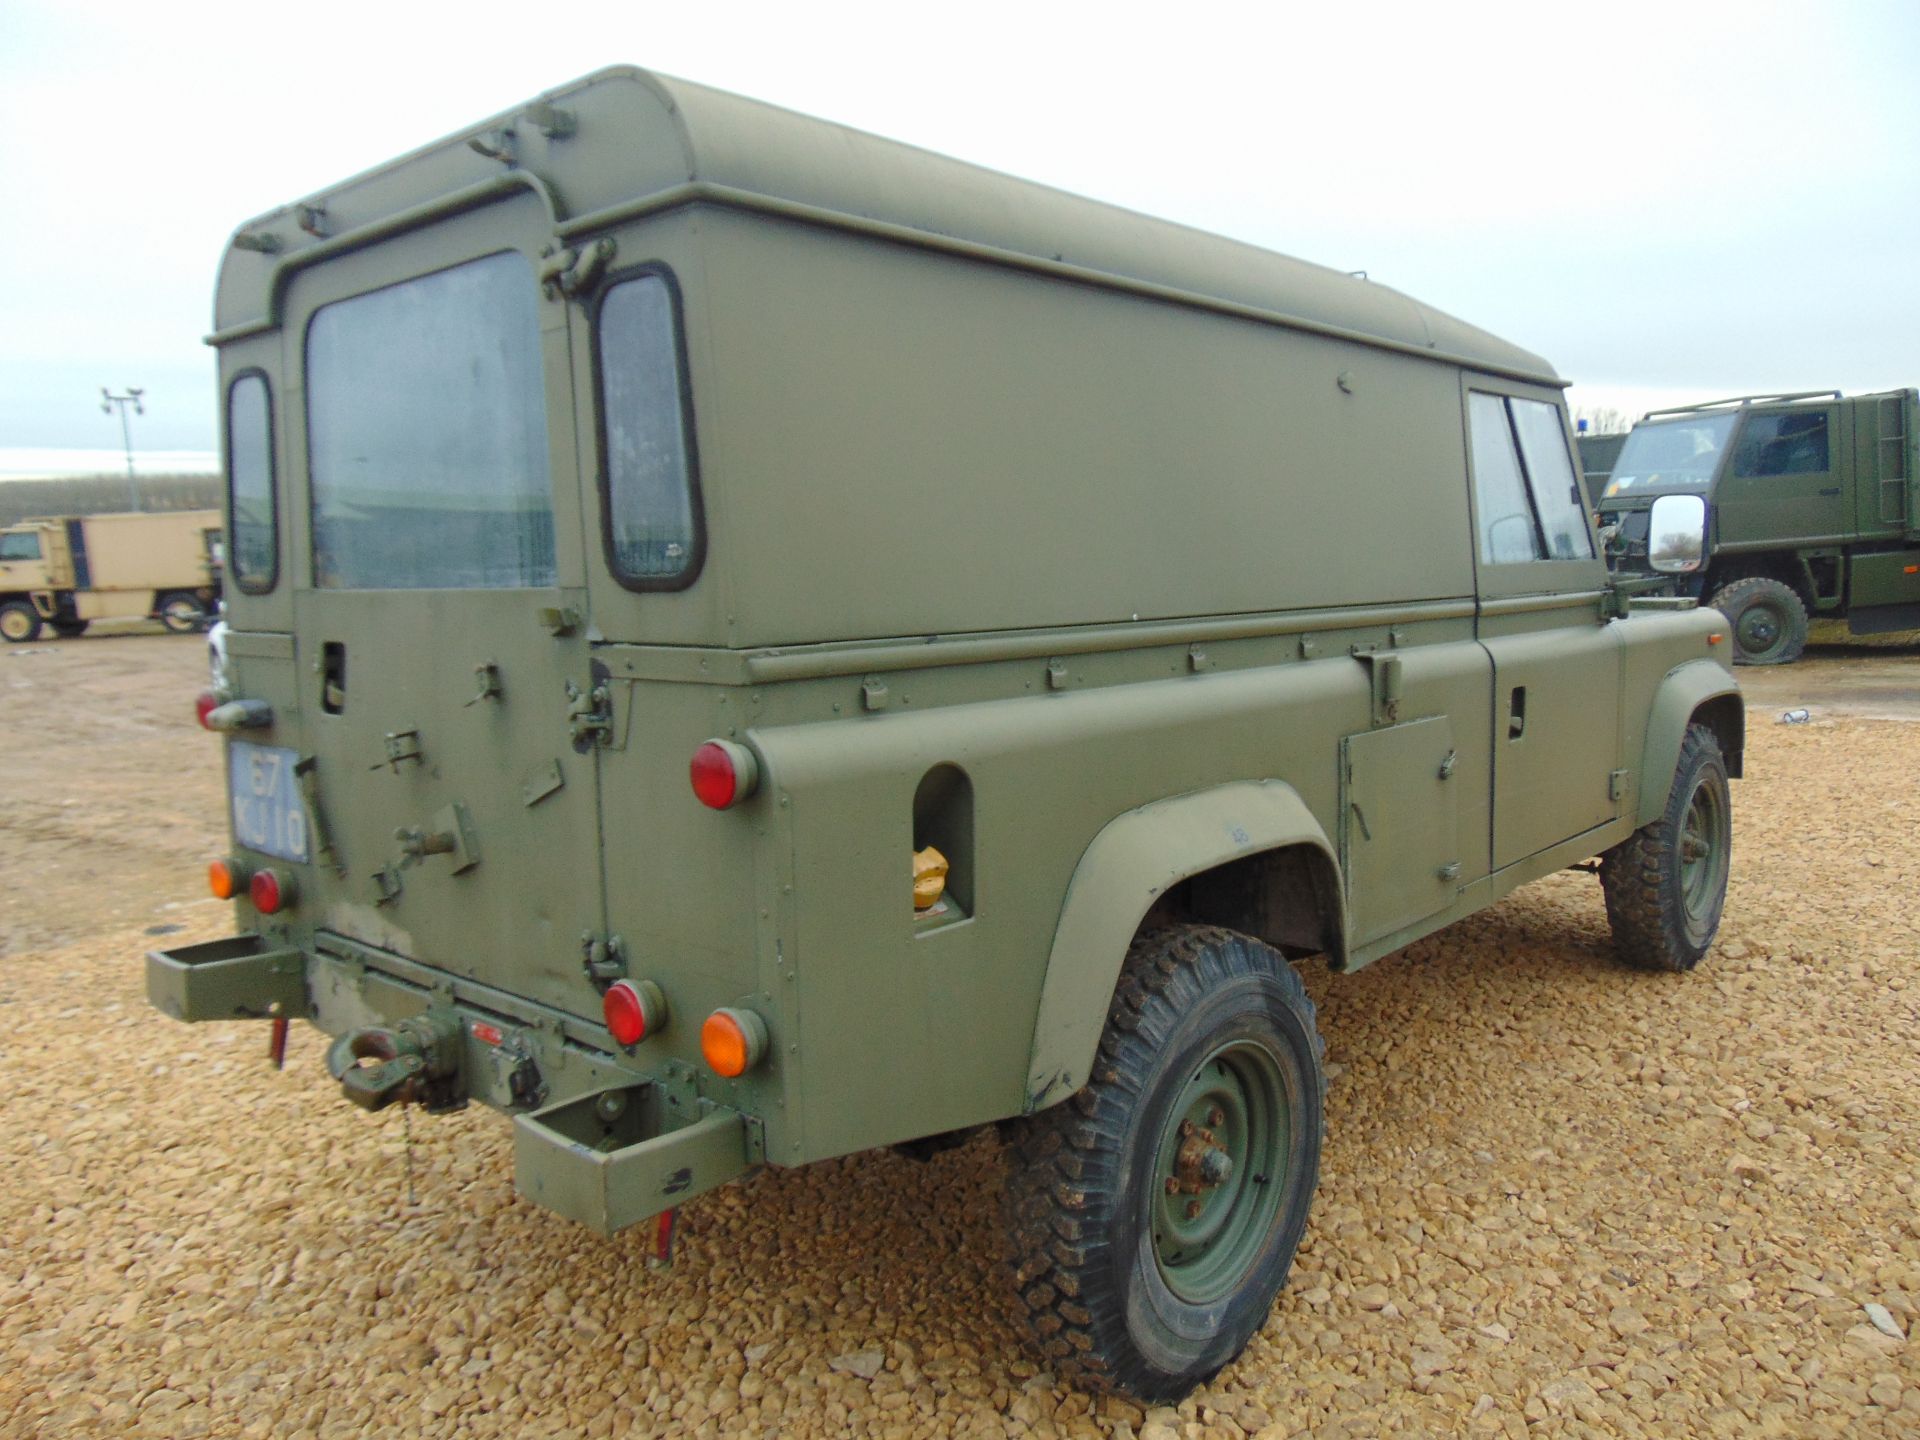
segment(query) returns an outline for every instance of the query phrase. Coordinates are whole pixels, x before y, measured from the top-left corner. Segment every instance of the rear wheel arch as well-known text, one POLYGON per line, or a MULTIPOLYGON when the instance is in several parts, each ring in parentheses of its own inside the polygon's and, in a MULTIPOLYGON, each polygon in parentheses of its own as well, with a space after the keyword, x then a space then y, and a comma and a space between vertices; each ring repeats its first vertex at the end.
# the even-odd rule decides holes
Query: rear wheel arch
POLYGON ((1211 924, 1251 934, 1295 955, 1325 951, 1337 967, 1344 963, 1346 926, 1339 867, 1326 832, 1294 787, 1278 781, 1240 781, 1150 803, 1110 820, 1083 852, 1062 905, 1037 1009, 1023 1109, 1031 1113, 1064 1099, 1086 1083, 1127 950, 1141 929, 1168 922, 1211 924))

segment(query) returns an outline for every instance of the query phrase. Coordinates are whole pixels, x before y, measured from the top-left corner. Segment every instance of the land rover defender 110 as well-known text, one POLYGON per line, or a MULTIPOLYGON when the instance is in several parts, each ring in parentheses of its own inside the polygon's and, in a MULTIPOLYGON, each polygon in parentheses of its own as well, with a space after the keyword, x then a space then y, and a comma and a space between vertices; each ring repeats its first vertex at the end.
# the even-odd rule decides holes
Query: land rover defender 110
POLYGON ((1560 380, 1542 359, 1375 284, 673 79, 613 68, 241 227, 223 261, 215 307, 231 503, 228 687, 201 702, 230 776, 233 847, 209 871, 238 933, 149 957, 151 999, 180 1019, 306 1019, 331 1037, 330 1070, 356 1105, 486 1103, 512 1115, 521 1193, 604 1234, 658 1216, 743 1173, 1003 1126, 1017 1309, 1030 1341, 1059 1373, 1147 1398, 1180 1395, 1233 1358, 1265 1319, 1306 1225, 1322 1140, 1322 1042, 1293 961, 1359 968, 1540 877, 1596 856, 1617 945, 1631 964, 1685 971, 1709 949, 1721 914, 1745 722, 1718 613, 1671 607, 1630 615, 1610 583, 1580 491, 1560 380))

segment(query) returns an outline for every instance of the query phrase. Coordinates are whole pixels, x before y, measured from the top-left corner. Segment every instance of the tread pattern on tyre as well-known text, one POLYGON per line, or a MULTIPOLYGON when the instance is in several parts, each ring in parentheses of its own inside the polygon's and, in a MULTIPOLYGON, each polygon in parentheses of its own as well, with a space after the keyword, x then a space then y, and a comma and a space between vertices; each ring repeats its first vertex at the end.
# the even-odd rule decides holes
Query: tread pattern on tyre
POLYGON ((1679 777, 1692 773, 1695 762, 1705 754, 1724 766, 1716 736, 1708 727, 1695 723, 1686 730, 1675 772, 1675 784, 1660 818, 1640 828, 1601 857, 1600 878, 1616 954, 1627 963, 1642 969, 1675 972, 1691 971, 1712 944, 1712 936, 1691 959, 1677 891, 1664 882, 1684 825, 1684 809, 1690 794, 1680 794, 1679 777))
POLYGON ((1116 1188, 1127 1114, 1150 1082, 1156 1054, 1184 1007, 1218 982, 1256 971, 1276 975, 1313 1036, 1316 1061, 1325 1057, 1313 1007, 1296 972, 1263 943, 1219 927, 1183 926, 1144 932, 1133 941, 1121 971, 1088 1084, 1066 1101, 1016 1123, 1008 1147, 1012 1164, 1003 1199, 1013 1255, 1010 1264, 1015 1323, 1035 1353, 1049 1361, 1062 1377, 1088 1388, 1159 1399, 1167 1393, 1151 1372, 1126 1367, 1121 1342, 1126 1332, 1125 1295, 1110 1282, 1112 1258, 1085 1219, 1096 1198, 1116 1188), (1258 958, 1264 951, 1279 962, 1269 968, 1258 958))
POLYGON ((1740 664, 1788 665, 1798 660, 1804 652, 1809 630, 1809 619, 1806 607, 1798 592, 1784 582, 1768 576, 1751 576, 1724 585, 1714 593, 1710 605, 1725 615, 1734 632, 1733 641, 1735 658, 1740 664), (1782 650, 1777 656, 1763 660, 1755 660, 1743 654, 1739 649, 1737 621, 1740 612, 1755 596, 1775 593, 1786 603, 1788 623, 1782 650))

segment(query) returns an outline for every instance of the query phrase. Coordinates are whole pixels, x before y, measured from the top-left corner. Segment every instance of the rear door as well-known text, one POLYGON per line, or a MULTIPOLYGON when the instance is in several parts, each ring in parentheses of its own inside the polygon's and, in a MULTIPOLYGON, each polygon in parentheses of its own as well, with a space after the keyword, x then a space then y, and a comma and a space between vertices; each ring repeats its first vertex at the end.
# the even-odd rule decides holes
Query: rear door
POLYGON ((582 941, 604 929, 580 477, 575 435, 570 306, 543 295, 534 271, 552 222, 530 199, 497 205, 335 260, 297 277, 288 299, 286 371, 302 376, 304 394, 288 406, 308 493, 295 507, 295 643, 302 747, 311 763, 309 802, 329 846, 322 927, 556 1006, 589 1014, 598 1000, 582 974, 582 941))

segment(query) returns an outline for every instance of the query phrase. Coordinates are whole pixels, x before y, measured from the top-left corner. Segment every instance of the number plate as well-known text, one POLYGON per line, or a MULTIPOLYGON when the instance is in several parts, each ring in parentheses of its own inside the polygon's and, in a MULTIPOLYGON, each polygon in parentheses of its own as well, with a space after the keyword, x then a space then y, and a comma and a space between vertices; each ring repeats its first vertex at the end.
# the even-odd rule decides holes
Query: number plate
POLYGON ((297 863, 309 862, 309 828, 294 769, 299 755, 292 749, 234 741, 229 744, 229 778, 234 834, 240 845, 297 863))

